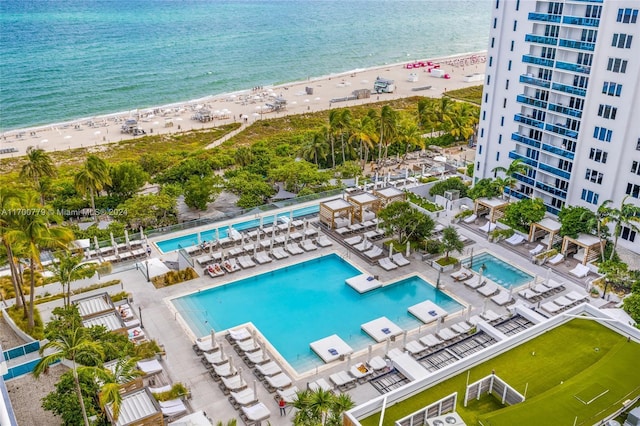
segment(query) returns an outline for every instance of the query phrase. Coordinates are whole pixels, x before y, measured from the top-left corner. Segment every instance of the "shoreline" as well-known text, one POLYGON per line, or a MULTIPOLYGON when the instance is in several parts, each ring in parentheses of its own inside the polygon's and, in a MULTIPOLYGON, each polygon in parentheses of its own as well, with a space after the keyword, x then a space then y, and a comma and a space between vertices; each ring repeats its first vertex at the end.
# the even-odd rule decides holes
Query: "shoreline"
POLYGON ((449 88, 454 89, 481 84, 483 80, 468 82, 463 81, 465 74, 484 74, 486 61, 480 62, 479 58, 486 59, 487 50, 475 52, 468 52, 430 59, 418 59, 391 64, 350 70, 296 81, 206 96, 185 101, 73 119, 61 122, 7 130, 0 133, 0 159, 24 155, 28 146, 37 146, 48 151, 52 151, 117 142, 138 137, 133 135, 120 133, 119 126, 128 118, 136 118, 140 127, 148 134, 166 134, 206 128, 239 121, 249 124, 266 117, 299 114, 309 111, 316 111, 365 104, 387 99, 395 99, 413 96, 439 97, 449 88), (383 77, 396 81, 396 92, 389 94, 372 94, 369 98, 337 102, 329 102, 334 99, 350 96, 353 90, 366 89, 371 90, 377 73, 384 71, 383 77), (451 75, 451 79, 435 78, 426 73, 426 68, 404 68, 407 64, 428 61, 438 64, 447 73, 451 75), (277 96, 287 99, 287 108, 283 111, 267 111, 264 105, 277 96), (205 109, 220 112, 216 118, 206 122, 194 121, 191 115, 205 109), (411 91, 411 85, 415 87, 429 85, 430 89, 411 91), (416 74, 419 81, 408 82, 408 74, 416 74), (300 103, 295 97, 307 97, 300 103), (476 58, 476 62, 471 65, 471 58, 476 58), (339 80, 338 84, 332 84, 335 79, 339 80), (91 128, 93 132, 83 132, 91 128), (10 151, 2 153, 3 148, 10 151))

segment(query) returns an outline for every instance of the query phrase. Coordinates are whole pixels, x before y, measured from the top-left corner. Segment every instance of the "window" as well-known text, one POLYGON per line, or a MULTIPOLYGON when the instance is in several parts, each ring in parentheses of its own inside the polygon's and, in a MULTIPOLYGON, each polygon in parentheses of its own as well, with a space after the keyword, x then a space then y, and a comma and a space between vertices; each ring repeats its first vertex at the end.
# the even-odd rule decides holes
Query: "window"
POLYGON ((493 36, 491 39, 491 48, 494 48, 495 40, 495 39, 493 36))
POLYGON ((585 17, 590 18, 600 18, 601 14, 602 6, 592 5, 588 5, 586 9, 585 17))
POLYGON ((552 70, 548 69, 539 69, 538 74, 538 78, 542 79, 546 81, 550 81, 552 78, 553 73, 552 70))
POLYGON ((628 23, 636 23, 637 21, 638 13, 638 9, 622 8, 618 9, 617 22, 628 23))
POLYGON ((553 25, 546 25, 545 27, 545 31, 544 35, 547 37, 552 37, 554 38, 558 37, 559 31, 559 26, 553 25))
POLYGON ((485 97, 484 102, 487 103, 488 103, 488 94, 485 94, 485 97))
POLYGON ((548 14, 557 15, 561 15, 563 10, 563 3, 559 2, 550 2, 548 6, 548 14))
POLYGON ((489 65, 491 68, 492 64, 492 59, 493 59, 491 55, 489 58, 489 65))
POLYGON ((636 184, 628 183, 627 185, 626 194, 629 195, 634 198, 640 198, 640 185, 636 184))
POLYGON ((595 43, 597 38, 597 30, 582 29, 584 30, 582 30, 581 41, 595 43))
POLYGON ((599 194, 594 193, 594 192, 589 190, 583 189, 582 192, 581 199, 589 203, 594 204, 598 204, 598 202, 599 194))
POLYGON ((575 75, 577 76, 574 76, 573 86, 576 87, 584 88, 586 89, 588 85, 588 77, 580 76, 575 75))
POLYGON ((498 144, 501 144, 502 140, 502 134, 500 134, 498 138, 498 144))
POLYGON ((622 228, 620 237, 625 240, 632 242, 636 241, 635 240, 636 235, 636 231, 628 227, 624 226, 622 228))
POLYGON ((637 142, 636 149, 636 150, 640 151, 640 139, 639 137, 637 142))
POLYGON ((607 95, 612 96, 620 97, 621 93, 622 85, 617 83, 611 82, 604 82, 603 86, 602 93, 607 95))
POLYGON ((496 4, 495 8, 498 9, 499 7, 499 0, 496 0, 496 4))
POLYGON ((507 79, 505 85, 505 90, 508 90, 509 88, 509 79, 507 79))
POLYGON ((596 126, 594 129, 593 137, 598 140, 607 142, 611 142, 612 132, 611 130, 602 127, 596 126))
POLYGON ((481 129, 480 137, 484 137, 484 128, 481 129))
POLYGON ((520 0, 517 0, 516 2, 516 6, 515 10, 518 11, 519 9, 520 4, 520 0))
POLYGON ((593 55, 589 53, 582 53, 582 52, 578 54, 577 62, 575 63, 583 65, 591 66, 592 64, 593 55))
POLYGON ((570 172, 571 172, 572 168, 572 164, 571 161, 567 160, 559 160, 558 163, 558 168, 565 171, 570 172))
POLYGON ((504 126, 504 116, 501 117, 500 126, 504 126))
POLYGON ((555 48, 551 48, 543 47, 542 50, 542 52, 540 56, 543 58, 551 59, 555 59, 556 51, 556 49, 555 48))
POLYGON ((633 173, 639 175, 640 175, 640 162, 636 161, 634 161, 632 162, 631 173, 633 173))
POLYGON ((515 32, 517 29, 517 20, 514 20, 513 31, 515 32))
POLYGON ((493 28, 496 29, 497 27, 497 18, 494 18, 493 23, 493 28))
POLYGON ((585 179, 590 181, 594 183, 601 184, 603 178, 603 174, 595 170, 587 169, 585 175, 585 179))
POLYGON ((608 63, 607 69, 608 71, 612 71, 616 73, 625 73, 626 71, 627 64, 628 60, 623 60, 619 58, 609 58, 608 63))
POLYGON ((613 33, 612 45, 613 47, 622 48, 630 48, 633 36, 631 35, 623 34, 619 34, 615 33, 614 35, 613 33))
POLYGON ((497 152, 496 155, 496 161, 499 161, 500 156, 500 152, 497 152))
POLYGON ((598 116, 600 116, 606 119, 610 119, 614 120, 616 118, 617 112, 617 108, 609 105, 605 105, 601 104, 599 106, 598 112, 598 116))
POLYGON ((482 153, 482 145, 479 145, 478 148, 478 155, 481 155, 482 153))
POLYGON ((487 110, 483 111, 482 115, 482 119, 483 121, 486 120, 486 111, 487 110))
POLYGON ((478 161, 476 165, 476 169, 474 170, 479 171, 480 171, 480 162, 478 161))
POLYGON ((510 71, 512 67, 512 60, 509 60, 508 63, 508 70, 510 71))
POLYGON ((504 98, 503 103, 503 108, 506 108, 507 100, 508 99, 504 98))
POLYGON ((487 75, 487 83, 485 84, 490 85, 490 83, 491 75, 487 75))
POLYGON ((607 152, 604 151, 599 149, 591 148, 589 158, 590 159, 596 162, 605 163, 606 163, 607 159, 607 152))
POLYGON ((514 51, 514 40, 511 41, 510 51, 514 51))

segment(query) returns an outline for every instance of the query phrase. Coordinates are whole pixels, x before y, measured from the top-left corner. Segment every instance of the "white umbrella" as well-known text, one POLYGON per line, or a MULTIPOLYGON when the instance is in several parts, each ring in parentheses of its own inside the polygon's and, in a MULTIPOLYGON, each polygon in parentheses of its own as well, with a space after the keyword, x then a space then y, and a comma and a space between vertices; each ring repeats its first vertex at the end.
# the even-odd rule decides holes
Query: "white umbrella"
POLYGON ((253 387, 254 399, 257 399, 257 382, 255 379, 253 382, 253 387))
POLYGON ((274 219, 272 226, 272 232, 271 239, 273 240, 275 238, 276 230, 277 219, 275 216, 274 219))
POLYGON ((409 257, 410 253, 410 243, 411 242, 407 241, 406 250, 406 257, 409 257))
POLYGON ((217 347, 217 343, 215 339, 215 331, 212 327, 210 334, 211 341, 212 347, 212 348, 216 348, 217 347))
POLYGON ((387 338, 386 340, 386 344, 385 353, 388 354, 390 349, 390 345, 391 341, 390 338, 387 338))
POLYGON ((140 240, 144 240, 145 236, 144 235, 144 231, 142 226, 140 226, 140 240))
POLYGON ((347 364, 346 369, 349 370, 351 366, 351 354, 348 354, 347 357, 347 364))
POLYGON ((234 367, 234 363, 233 358, 229 357, 228 362, 229 360, 229 371, 231 375, 233 373, 235 368, 234 367))
POLYGON ((487 306, 488 302, 488 298, 485 297, 483 303, 483 308, 482 313, 483 315, 486 311, 487 306))
POLYGON ((533 281, 530 282, 529 287, 529 288, 533 288, 536 284, 538 280, 538 275, 536 274, 533 280, 533 281))
MULTIPOLYGON (((253 254, 254 258, 256 256, 258 244, 255 244, 254 247, 253 254)), ((254 332, 254 336, 255 338, 255 334, 254 332)))
POLYGON ((405 347, 407 343, 407 330, 404 330, 403 335, 403 347, 405 347))
POLYGON ((270 242, 270 254, 273 251, 274 239, 271 239, 270 242))
POLYGON ((293 209, 291 209, 289 213, 290 222, 291 221, 293 221, 293 209))
POLYGON ((260 216, 259 228, 262 229, 263 227, 263 216, 260 216))
POLYGON ((551 271, 552 271, 550 267, 547 269, 546 278, 545 284, 548 284, 550 280, 551 275, 551 271))
POLYGON ((97 236, 94 235, 94 242, 95 250, 99 250, 100 248, 98 241, 97 236))
POLYGON ((356 176, 355 179, 355 187, 358 187, 359 176, 356 176))
POLYGON ((115 255, 117 256, 118 254, 118 247, 116 242, 115 241, 113 233, 111 232, 110 234, 112 246, 114 250, 115 255))
POLYGON ((224 352, 224 348, 221 344, 220 346, 220 356, 221 360, 223 360, 227 358, 224 352))
POLYGON ((389 259, 391 259, 393 254, 393 249, 394 247, 392 242, 390 242, 389 247, 389 259))
POLYGON ((368 345, 368 353, 367 362, 371 362, 370 361, 372 357, 372 345, 368 345))
POLYGON ((128 236, 128 231, 126 228, 124 231, 125 242, 128 247, 130 245, 129 234, 128 236))
POLYGON ((215 234, 216 242, 219 242, 220 238, 219 232, 219 228, 216 228, 215 234))
POLYGON ((197 234, 197 243, 200 244, 201 244, 202 240, 201 238, 201 234, 199 231, 197 234))

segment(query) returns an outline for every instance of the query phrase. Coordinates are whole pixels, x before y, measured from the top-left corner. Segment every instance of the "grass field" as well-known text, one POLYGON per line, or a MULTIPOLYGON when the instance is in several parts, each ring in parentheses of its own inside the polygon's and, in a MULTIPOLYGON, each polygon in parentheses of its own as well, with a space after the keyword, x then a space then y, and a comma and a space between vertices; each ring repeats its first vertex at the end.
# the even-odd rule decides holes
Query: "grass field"
MULTIPOLYGON (((529 425, 555 424, 573 425, 577 415, 576 425, 590 425, 621 407, 622 402, 640 394, 640 370, 635 366, 640 358, 640 344, 627 342, 626 338, 593 321, 575 319, 470 370, 469 384, 495 371, 495 373, 522 394, 527 386, 526 402, 505 408, 493 396, 485 396, 463 408, 467 372, 449 379, 402 402, 387 408, 383 425, 392 426, 395 421, 453 392, 458 392, 458 412, 468 425, 482 424, 486 426, 529 425), (576 396, 591 401, 588 405, 580 401, 576 396)), ((359 421, 366 426, 375 426, 379 424, 379 413, 359 421)))

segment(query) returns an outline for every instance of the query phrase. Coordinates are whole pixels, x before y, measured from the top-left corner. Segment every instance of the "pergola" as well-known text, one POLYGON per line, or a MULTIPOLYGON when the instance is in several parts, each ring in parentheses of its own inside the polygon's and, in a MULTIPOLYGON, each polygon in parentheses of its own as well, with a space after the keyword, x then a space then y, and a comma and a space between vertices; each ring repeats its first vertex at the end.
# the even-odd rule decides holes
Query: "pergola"
POLYGON ((485 210, 488 211, 488 220, 493 223, 497 220, 504 216, 504 211, 509 202, 503 200, 499 198, 477 198, 475 202, 474 212, 478 217, 484 214, 485 210))
POLYGON ((77 305, 80 316, 83 320, 104 314, 112 312, 115 310, 115 306, 108 293, 104 292, 99 294, 78 299, 72 301, 73 305, 77 305))
POLYGON ((319 212, 319 216, 320 222, 326 224, 331 229, 333 229, 336 221, 336 217, 348 217, 351 224, 351 217, 353 214, 354 206, 349 202, 341 198, 340 198, 329 201, 320 203, 319 212))
POLYGON ((581 262, 584 264, 597 258, 601 252, 600 239, 595 236, 587 234, 579 234, 577 238, 572 238, 568 236, 564 237, 562 245, 561 253, 566 255, 569 250, 575 246, 577 246, 579 251, 580 248, 584 249, 584 254, 581 262))
POLYGON ((158 403, 147 387, 142 389, 125 393, 121 395, 120 410, 117 422, 113 418, 112 405, 108 403, 105 407, 106 414, 112 425, 119 426, 127 426, 131 425, 140 426, 149 426, 153 425, 164 426, 163 414, 158 403))
POLYGON ((376 196, 368 192, 364 192, 353 196, 350 196, 346 199, 355 207, 354 212, 354 217, 359 221, 363 221, 364 211, 368 209, 374 212, 378 211, 380 200, 376 196))
POLYGON ((373 194, 379 198, 380 202, 380 208, 384 208, 391 203, 398 201, 406 201, 406 196, 405 192, 401 190, 394 187, 388 187, 378 190, 374 190, 373 194))
POLYGON ((544 218, 539 222, 531 224, 529 234, 528 241, 533 242, 541 238, 546 234, 549 234, 549 240, 547 245, 547 249, 551 249, 556 239, 560 240, 559 233, 561 227, 560 223, 550 218, 544 218))

